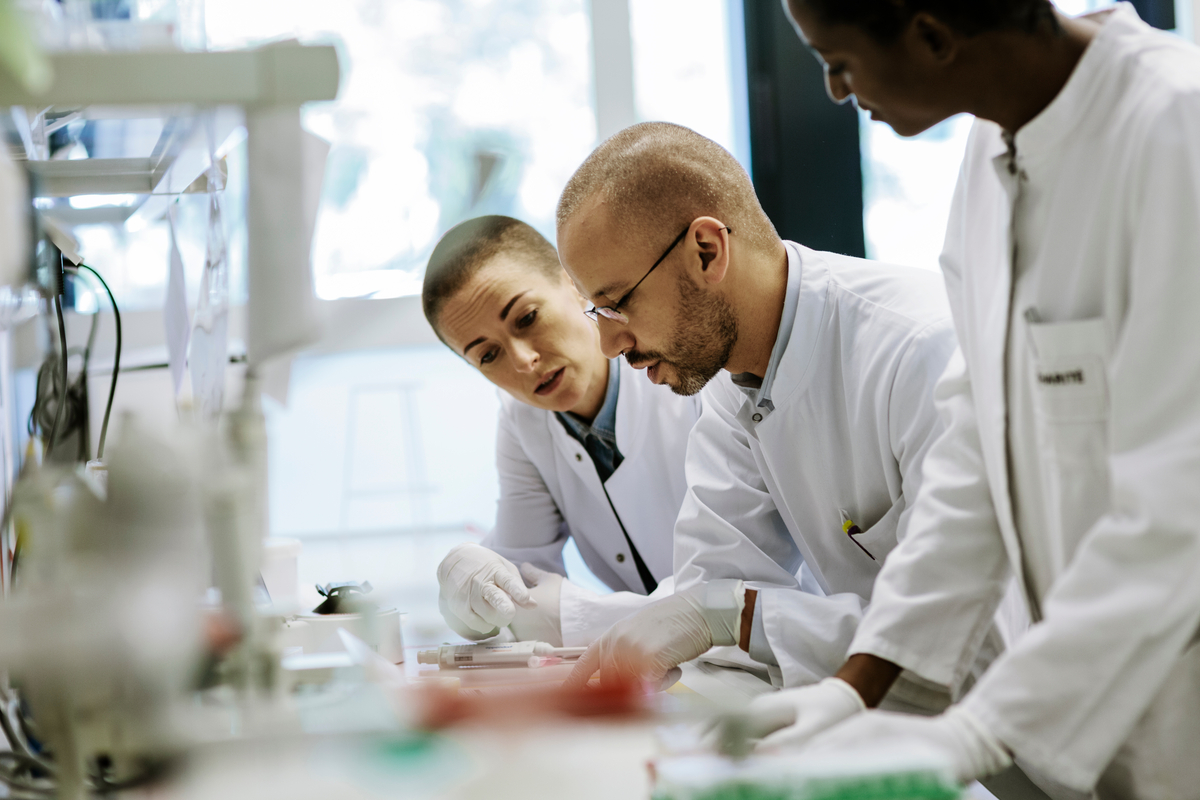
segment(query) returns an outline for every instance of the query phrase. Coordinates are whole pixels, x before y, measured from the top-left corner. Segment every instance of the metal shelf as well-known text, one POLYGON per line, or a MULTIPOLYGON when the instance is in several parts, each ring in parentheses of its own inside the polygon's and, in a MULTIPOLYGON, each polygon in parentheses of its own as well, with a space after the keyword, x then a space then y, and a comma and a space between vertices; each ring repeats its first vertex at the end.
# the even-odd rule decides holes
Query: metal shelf
POLYGON ((336 98, 340 73, 335 47, 326 45, 308 46, 287 42, 246 51, 201 53, 191 52, 147 52, 125 53, 75 52, 49 55, 54 76, 46 91, 32 94, 6 71, 0 71, 0 106, 26 106, 30 107, 100 105, 166 105, 173 104, 262 106, 299 104, 336 98))
POLYGON ((315 340, 321 327, 312 292, 309 250, 316 207, 310 200, 313 181, 319 189, 320 176, 305 173, 314 145, 300 125, 300 106, 306 102, 335 100, 341 75, 335 47, 282 42, 243 52, 69 52, 48 56, 53 77, 43 91, 34 92, 0 69, 0 107, 10 106, 37 196, 46 198, 106 194, 136 194, 140 204, 114 210, 55 208, 47 211, 62 219, 117 218, 128 213, 124 223, 130 231, 161 216, 175 196, 187 190, 242 138, 247 138, 248 197, 249 325, 247 344, 251 366, 315 340), (162 118, 162 129, 150 155, 125 151, 125 157, 47 160, 49 133, 77 119, 162 118))

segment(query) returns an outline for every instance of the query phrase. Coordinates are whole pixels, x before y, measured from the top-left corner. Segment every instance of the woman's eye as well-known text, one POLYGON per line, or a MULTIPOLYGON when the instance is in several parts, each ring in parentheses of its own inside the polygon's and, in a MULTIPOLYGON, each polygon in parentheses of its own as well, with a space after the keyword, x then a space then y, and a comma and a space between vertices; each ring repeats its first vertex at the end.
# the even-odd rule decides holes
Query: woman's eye
POLYGON ((535 321, 537 314, 537 310, 532 310, 519 319, 517 325, 521 328, 527 327, 535 321))
POLYGON ((480 365, 486 365, 494 362, 497 356, 497 350, 492 350, 485 353, 480 359, 480 365))
POLYGON ((827 63, 825 66, 826 74, 832 77, 839 77, 845 70, 845 64, 831 65, 827 63))

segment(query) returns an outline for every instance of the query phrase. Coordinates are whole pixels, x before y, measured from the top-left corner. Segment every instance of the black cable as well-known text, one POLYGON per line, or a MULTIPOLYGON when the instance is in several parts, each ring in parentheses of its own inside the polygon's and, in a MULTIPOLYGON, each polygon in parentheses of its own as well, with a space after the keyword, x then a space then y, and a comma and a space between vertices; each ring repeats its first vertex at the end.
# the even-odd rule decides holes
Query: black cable
POLYGON ((88 271, 100 282, 109 298, 114 314, 116 333, 116 343, 110 388, 105 410, 98 446, 97 459, 103 459, 106 436, 114 400, 120 366, 120 358, 122 350, 122 326, 120 313, 112 291, 97 270, 81 262, 77 267, 88 271))
MULTIPOLYGON (((88 383, 90 360, 99 324, 99 305, 100 293, 96 284, 100 282, 92 275, 81 275, 77 268, 66 266, 65 271, 75 280, 77 286, 81 281, 85 284, 88 291, 96 300, 97 306, 96 312, 92 314, 87 343, 82 351, 82 363, 80 373, 75 385, 67 392, 73 404, 70 417, 70 430, 79 429, 80 437, 77 460, 84 461, 90 459, 90 437, 88 383)), ((73 348, 68 352, 74 354, 80 352, 78 348, 73 348)))
POLYGON ((58 323, 61 355, 61 368, 63 393, 58 402, 54 419, 50 432, 49 438, 45 444, 43 461, 48 460, 53 449, 61 418, 66 405, 66 388, 68 384, 68 358, 66 340, 65 323, 59 294, 55 293, 53 300, 58 323))

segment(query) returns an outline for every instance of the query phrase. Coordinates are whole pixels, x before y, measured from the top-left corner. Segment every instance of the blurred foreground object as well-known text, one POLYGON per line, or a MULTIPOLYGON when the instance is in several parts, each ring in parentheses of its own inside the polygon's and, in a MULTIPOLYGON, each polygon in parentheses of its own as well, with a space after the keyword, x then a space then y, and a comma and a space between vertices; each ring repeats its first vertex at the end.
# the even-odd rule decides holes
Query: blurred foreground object
POLYGON ((42 749, 35 753, 23 739, 9 742, 21 754, 16 763, 36 766, 40 784, 29 777, 16 786, 37 785, 36 795, 54 791, 59 798, 76 798, 142 773, 175 753, 181 741, 170 722, 171 707, 188 689, 202 642, 197 600, 205 581, 199 483, 188 444, 170 444, 143 431, 133 418, 126 418, 110 460, 107 500, 101 501, 73 471, 49 468, 28 470, 14 491, 13 516, 24 541, 13 594, 0 609, 0 668, 7 669, 29 705, 42 749))
POLYGON ((829 800, 955 800, 962 797, 962 790, 954 781, 951 767, 935 754, 916 748, 898 747, 891 751, 877 751, 869 754, 848 751, 818 759, 794 755, 758 755, 742 760, 704 754, 675 756, 659 759, 651 765, 654 784, 653 800, 829 800))

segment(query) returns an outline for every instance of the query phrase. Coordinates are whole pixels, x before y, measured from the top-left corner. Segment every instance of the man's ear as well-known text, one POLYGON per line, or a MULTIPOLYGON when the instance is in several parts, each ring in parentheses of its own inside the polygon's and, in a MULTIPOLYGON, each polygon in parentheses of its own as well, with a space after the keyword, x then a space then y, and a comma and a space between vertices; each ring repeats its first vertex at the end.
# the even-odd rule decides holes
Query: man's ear
POLYGON ((728 227, 722 222, 712 217, 702 217, 694 222, 690 237, 699 251, 699 279, 706 283, 717 284, 724 280, 728 272, 730 255, 728 227))
POLYGON ((944 66, 954 61, 958 54, 960 45, 959 36, 955 30, 936 17, 926 12, 918 12, 911 20, 904 35, 905 41, 911 53, 930 66, 944 66))

